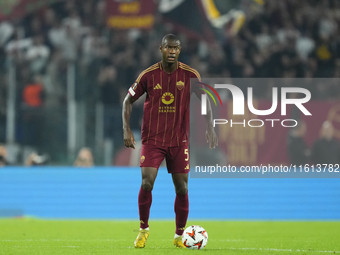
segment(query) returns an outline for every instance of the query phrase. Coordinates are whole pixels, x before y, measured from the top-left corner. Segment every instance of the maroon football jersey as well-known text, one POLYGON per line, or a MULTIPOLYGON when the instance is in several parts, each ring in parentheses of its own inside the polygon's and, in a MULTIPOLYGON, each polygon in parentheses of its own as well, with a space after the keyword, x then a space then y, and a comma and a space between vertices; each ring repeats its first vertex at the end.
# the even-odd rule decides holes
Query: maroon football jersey
POLYGON ((189 138, 189 123, 190 83, 190 78, 198 78, 200 81, 200 75, 196 70, 180 62, 179 61, 175 71, 170 74, 166 73, 162 68, 161 62, 153 65, 141 73, 133 85, 129 88, 129 94, 135 99, 137 99, 146 92, 146 97, 144 105, 144 111, 141 135, 143 144, 153 144, 161 146, 173 147, 178 146, 187 145, 189 138))

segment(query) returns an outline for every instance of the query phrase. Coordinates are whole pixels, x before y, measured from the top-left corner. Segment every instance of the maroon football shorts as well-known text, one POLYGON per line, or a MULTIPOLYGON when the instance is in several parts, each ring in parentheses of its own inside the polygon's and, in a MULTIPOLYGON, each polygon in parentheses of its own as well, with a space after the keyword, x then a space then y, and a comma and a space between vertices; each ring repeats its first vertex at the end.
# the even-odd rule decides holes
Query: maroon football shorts
POLYGON ((175 147, 166 147, 154 145, 144 144, 143 143, 141 151, 140 167, 153 167, 158 169, 165 157, 168 173, 187 173, 190 171, 189 162, 189 158, 188 145, 175 147))

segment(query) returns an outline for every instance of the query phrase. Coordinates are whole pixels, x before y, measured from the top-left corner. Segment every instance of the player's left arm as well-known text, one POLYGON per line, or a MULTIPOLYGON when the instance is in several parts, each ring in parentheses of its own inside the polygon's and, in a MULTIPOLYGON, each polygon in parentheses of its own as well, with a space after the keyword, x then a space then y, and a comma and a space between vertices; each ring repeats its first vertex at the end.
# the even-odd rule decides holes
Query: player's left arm
MULTIPOLYGON (((211 149, 216 147, 217 145, 218 147, 218 139, 214 129, 213 122, 213 116, 210 101, 208 97, 207 98, 207 114, 205 115, 205 119, 207 124, 206 139, 208 144, 209 142, 209 148, 211 149)), ((201 100, 201 97, 198 98, 201 100)))
MULTIPOLYGON (((213 120, 213 115, 211 106, 210 101, 208 97, 206 97, 207 99, 207 113, 205 116, 205 118, 207 126, 206 135, 206 139, 210 149, 215 148, 217 145, 218 147, 218 139, 214 129, 213 120)), ((201 99, 201 94, 206 93, 200 89, 196 89, 198 88, 194 89, 193 90, 193 91, 198 98, 200 101, 201 99)), ((197 78, 201 83, 201 77, 196 75, 196 76, 192 78, 197 78)))

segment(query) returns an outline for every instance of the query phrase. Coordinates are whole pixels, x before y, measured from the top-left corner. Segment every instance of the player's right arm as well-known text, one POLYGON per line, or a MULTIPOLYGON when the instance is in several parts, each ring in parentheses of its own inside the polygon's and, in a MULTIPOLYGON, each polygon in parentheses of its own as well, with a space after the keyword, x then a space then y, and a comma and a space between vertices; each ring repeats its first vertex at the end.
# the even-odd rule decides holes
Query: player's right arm
POLYGON ((134 84, 130 87, 126 96, 123 102, 122 112, 123 128, 124 143, 126 147, 135 149, 135 144, 136 144, 134 136, 130 128, 130 127, 129 123, 132 110, 132 105, 140 96, 146 92, 146 86, 147 82, 144 70, 139 76, 134 84))
POLYGON ((128 92, 123 102, 122 113, 123 127, 124 143, 126 147, 135 149, 135 147, 134 145, 136 144, 133 133, 131 131, 129 123, 132 110, 132 105, 135 100, 128 92))

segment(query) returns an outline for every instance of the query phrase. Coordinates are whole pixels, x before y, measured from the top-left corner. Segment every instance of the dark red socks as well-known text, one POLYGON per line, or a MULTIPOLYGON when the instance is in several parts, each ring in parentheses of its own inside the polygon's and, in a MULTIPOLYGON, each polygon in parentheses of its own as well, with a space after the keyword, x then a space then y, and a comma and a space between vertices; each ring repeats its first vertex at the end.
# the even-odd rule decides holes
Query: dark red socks
POLYGON ((146 191, 141 187, 139 192, 138 201, 139 210, 140 222, 140 228, 144 229, 150 226, 148 224, 150 209, 152 201, 152 192, 150 191, 146 191))
POLYGON ((176 234, 178 235, 182 235, 185 229, 185 226, 187 221, 189 209, 189 205, 188 194, 184 194, 186 195, 176 195, 174 210, 175 208, 176 219, 175 217, 176 225, 176 234))
MULTIPOLYGON (((188 216, 189 209, 189 205, 188 194, 184 194, 186 195, 176 195, 174 210, 175 208, 176 219, 175 217, 176 225, 176 234, 178 235, 182 235, 184 231, 188 216)), ((145 191, 141 186, 138 198, 139 213, 140 219, 140 228, 144 229, 149 227, 148 223, 151 204, 152 202, 152 192, 150 191, 145 191)))

